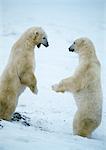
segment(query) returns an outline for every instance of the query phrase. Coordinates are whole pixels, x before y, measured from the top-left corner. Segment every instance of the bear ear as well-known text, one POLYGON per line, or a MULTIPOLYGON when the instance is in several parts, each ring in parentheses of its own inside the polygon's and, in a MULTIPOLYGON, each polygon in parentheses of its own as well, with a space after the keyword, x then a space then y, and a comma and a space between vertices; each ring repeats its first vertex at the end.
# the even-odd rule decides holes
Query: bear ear
POLYGON ((39 32, 37 31, 35 31, 35 37, 39 36, 39 32))
POLYGON ((82 39, 80 44, 83 45, 85 44, 85 40, 83 39, 82 39))
POLYGON ((39 33, 40 32, 37 31, 33 32, 33 39, 36 40, 36 39, 39 35, 39 33))

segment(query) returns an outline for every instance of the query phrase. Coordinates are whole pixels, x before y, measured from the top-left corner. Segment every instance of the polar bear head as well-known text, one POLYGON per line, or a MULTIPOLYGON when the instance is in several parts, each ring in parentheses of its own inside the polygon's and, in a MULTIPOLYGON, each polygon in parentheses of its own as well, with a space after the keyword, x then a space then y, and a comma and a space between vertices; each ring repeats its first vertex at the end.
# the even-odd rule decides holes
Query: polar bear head
POLYGON ((46 47, 48 47, 49 46, 46 33, 45 32, 41 27, 32 27, 28 29, 24 34, 24 39, 28 40, 29 42, 35 45, 39 48, 41 45, 42 44, 46 47))
POLYGON ((77 38, 69 48, 70 53, 71 52, 75 52, 80 54, 83 53, 91 53, 95 51, 95 50, 94 46, 91 40, 87 38, 78 38, 78 40, 77 38))

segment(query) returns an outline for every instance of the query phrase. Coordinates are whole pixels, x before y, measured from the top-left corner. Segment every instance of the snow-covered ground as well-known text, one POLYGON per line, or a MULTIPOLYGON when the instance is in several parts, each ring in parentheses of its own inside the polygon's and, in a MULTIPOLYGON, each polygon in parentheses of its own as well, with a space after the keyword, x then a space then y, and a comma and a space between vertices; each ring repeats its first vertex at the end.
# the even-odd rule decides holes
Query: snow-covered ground
POLYGON ((42 46, 40 49, 35 48, 36 60, 36 72, 38 81, 38 85, 39 91, 37 96, 32 94, 28 88, 20 97, 16 112, 17 111, 30 118, 31 125, 33 126, 27 127, 19 123, 13 123, 5 121, 2 121, 4 128, 0 129, 0 150, 24 150, 22 149, 29 150, 106 150, 106 54, 105 50, 106 42, 105 44, 106 36, 106 7, 105 0, 52 0, 54 1, 46 0, 0 0, 0 73, 2 72, 7 62, 11 48, 13 44, 26 29, 32 26, 41 26, 47 32, 50 47, 46 48, 42 46), (72 132, 72 123, 76 108, 75 102, 71 93, 59 94, 56 93, 51 90, 51 85, 66 77, 71 75, 77 65, 78 61, 77 55, 68 52, 68 47, 72 44, 73 40, 81 36, 88 37, 94 42, 99 60, 101 61, 102 69, 102 76, 103 98, 103 114, 102 121, 101 125, 97 128, 93 134, 91 139, 74 136, 72 132))

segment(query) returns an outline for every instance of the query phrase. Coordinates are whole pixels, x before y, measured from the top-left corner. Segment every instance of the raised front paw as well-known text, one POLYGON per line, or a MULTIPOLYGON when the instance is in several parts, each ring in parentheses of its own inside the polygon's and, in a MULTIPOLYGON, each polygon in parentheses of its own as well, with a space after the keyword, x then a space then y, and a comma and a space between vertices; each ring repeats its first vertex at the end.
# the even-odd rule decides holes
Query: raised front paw
POLYGON ((56 84, 54 85, 52 85, 52 91, 53 89, 56 93, 58 90, 58 85, 56 84))
POLYGON ((32 85, 31 87, 30 85, 30 90, 35 94, 37 95, 38 91, 38 89, 36 85, 32 85))
POLYGON ((60 92, 64 93, 64 89, 63 91, 62 86, 61 88, 59 84, 54 84, 56 85, 52 85, 52 90, 54 90, 56 92, 60 92))
POLYGON ((38 92, 38 88, 36 87, 34 91, 34 92, 37 96, 38 92))

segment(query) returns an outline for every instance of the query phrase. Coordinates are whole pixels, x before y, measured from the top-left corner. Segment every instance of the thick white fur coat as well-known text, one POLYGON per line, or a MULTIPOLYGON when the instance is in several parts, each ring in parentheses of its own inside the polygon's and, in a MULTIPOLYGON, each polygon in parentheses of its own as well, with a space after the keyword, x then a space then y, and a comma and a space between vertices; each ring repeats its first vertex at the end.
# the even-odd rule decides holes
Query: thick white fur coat
POLYGON ((74 134, 80 135, 83 136, 89 136, 99 125, 101 121, 102 111, 102 96, 101 77, 101 68, 100 63, 97 58, 93 44, 89 39, 85 38, 80 38, 79 40, 78 38, 70 48, 70 51, 75 51, 79 56, 79 64, 75 72, 71 77, 64 79, 57 84, 51 87, 57 92, 66 92, 64 91, 72 92, 73 95, 78 109, 75 115, 73 123, 73 128, 74 134))

